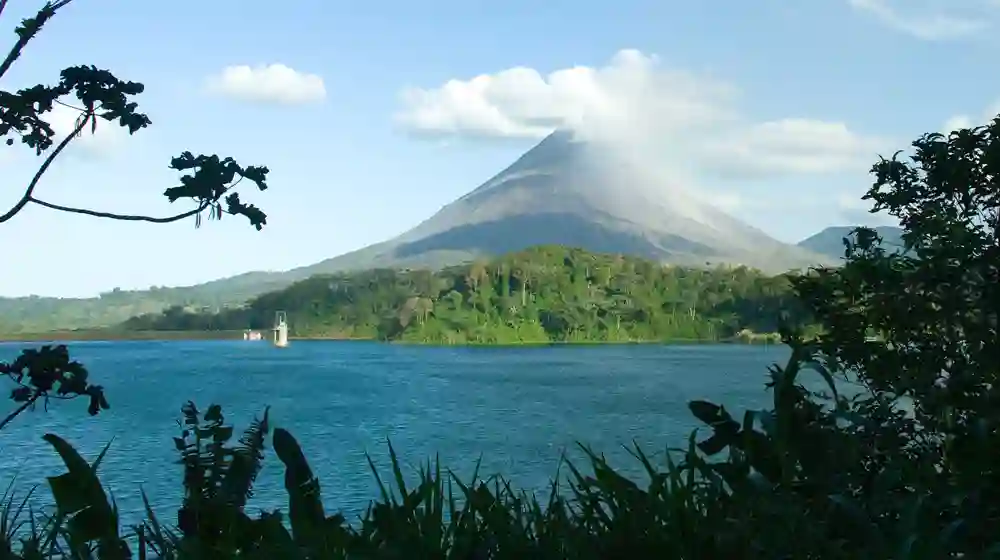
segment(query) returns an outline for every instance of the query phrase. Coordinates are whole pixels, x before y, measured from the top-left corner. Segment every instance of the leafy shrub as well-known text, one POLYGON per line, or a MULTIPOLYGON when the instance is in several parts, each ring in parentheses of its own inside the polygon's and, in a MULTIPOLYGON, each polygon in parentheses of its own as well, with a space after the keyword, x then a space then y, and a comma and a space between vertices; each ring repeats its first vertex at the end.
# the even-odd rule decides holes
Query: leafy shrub
MULTIPOLYGON (((810 339, 786 329, 782 339, 793 350, 787 365, 771 367, 772 407, 735 418, 721 406, 703 401, 690 402, 690 410, 711 432, 701 441, 692 433, 686 448, 657 468, 639 448, 633 451, 650 478, 644 487, 618 474, 602 457, 588 450, 589 473, 570 463, 565 489, 557 478, 546 500, 516 491, 500 477, 464 482, 435 463, 425 464, 416 487, 408 487, 390 445, 393 478, 356 525, 323 509, 320 485, 292 434, 269 426, 267 411, 236 443, 218 405, 200 413, 191 402, 182 409, 184 424, 176 443, 184 474, 184 498, 175 523, 163 523, 147 505, 147 520, 125 531, 96 474, 104 452, 89 464, 64 440, 51 434, 44 436, 64 461, 66 472, 47 480, 55 505, 51 513, 38 514, 7 490, 0 516, 0 554, 7 558, 193 558, 508 558, 521 559, 720 558, 926 559, 1000 557, 1000 480, 996 450, 1000 448, 1000 337, 997 326, 1000 309, 1000 117, 987 126, 918 138, 910 161, 884 158, 872 168, 876 181, 864 198, 901 221, 905 251, 884 252, 873 229, 859 229, 846 241, 844 267, 815 270, 792 280, 797 296, 824 328, 810 339), (245 510, 269 435, 273 449, 284 466, 288 509, 251 516, 245 510), (803 372, 822 376, 829 392, 809 391, 800 383, 803 372), (848 381, 859 384, 861 392, 849 398, 838 391, 848 381)), ((30 391, 58 391, 71 362, 57 349, 52 367, 30 391)), ((94 396, 84 381, 66 381, 72 392, 94 396)), ((203 208, 217 208, 219 197, 193 196, 203 208)), ((32 371, 31 364, 16 362, 2 371, 32 371)))

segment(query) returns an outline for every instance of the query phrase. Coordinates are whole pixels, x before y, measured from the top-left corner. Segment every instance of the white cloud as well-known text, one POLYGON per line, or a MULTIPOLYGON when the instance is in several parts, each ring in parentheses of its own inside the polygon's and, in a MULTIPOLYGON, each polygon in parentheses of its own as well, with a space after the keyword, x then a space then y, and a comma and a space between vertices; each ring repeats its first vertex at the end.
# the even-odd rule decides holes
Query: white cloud
POLYGON ((978 34, 992 27, 991 13, 996 7, 995 2, 979 0, 949 0, 945 2, 937 0, 860 0, 848 0, 851 7, 875 17, 885 25, 920 39, 933 41, 959 39, 978 34))
MULTIPOLYGON (((105 160, 116 155, 128 140, 128 133, 115 122, 111 122, 98 118, 94 130, 88 124, 59 156, 59 162, 64 159, 77 160, 105 160)), ((5 169, 15 168, 24 163, 30 165, 32 173, 46 156, 76 128, 81 111, 61 105, 54 105, 50 112, 46 113, 41 117, 53 128, 53 147, 37 158, 33 150, 23 145, 17 137, 11 136, 16 142, 11 146, 3 146, 0 150, 0 168, 5 169)))
POLYGON ((740 194, 731 192, 706 192, 701 196, 704 201, 726 212, 732 212, 743 208, 747 203, 740 194))
POLYGON ((795 117, 756 124, 741 116, 736 106, 738 90, 731 85, 706 76, 661 67, 658 59, 635 50, 622 50, 603 68, 579 66, 555 71, 545 76, 532 68, 518 67, 465 80, 453 79, 436 88, 406 88, 402 93, 402 107, 395 117, 397 123, 416 134, 489 138, 541 138, 556 128, 569 128, 585 138, 605 140, 627 146, 633 154, 639 150, 662 162, 668 158, 672 167, 684 167, 694 174, 715 173, 739 177, 866 170, 882 143, 879 139, 862 136, 841 123, 795 117))
POLYGON ((397 121, 412 130, 434 134, 451 134, 505 137, 542 138, 558 126, 580 130, 636 117, 638 110, 655 110, 663 117, 672 117, 674 127, 692 122, 699 123, 720 116, 718 100, 732 94, 730 87, 684 73, 657 72, 657 59, 633 50, 623 50, 616 54, 608 66, 598 69, 580 66, 555 71, 546 76, 531 68, 515 67, 492 74, 483 74, 468 80, 453 79, 435 89, 407 88, 402 93, 403 110, 397 114, 397 121))
MULTIPOLYGON (((96 118, 96 127, 92 128, 89 124, 82 130, 79 136, 70 144, 65 153, 83 156, 90 158, 106 158, 111 156, 120 149, 128 134, 127 130, 120 127, 117 121, 110 122, 100 118, 96 118)), ((54 144, 58 144, 76 129, 81 113, 75 109, 57 104, 51 112, 44 117, 55 133, 53 140, 54 144)))
POLYGON ((960 114, 952 116, 944 122, 941 132, 947 134, 958 129, 969 128, 986 125, 1000 114, 1000 99, 991 104, 977 117, 966 114, 960 114))
POLYGON ((955 115, 946 120, 942 127, 941 133, 947 134, 958 129, 970 128, 974 126, 971 117, 967 115, 955 115))
POLYGON ((210 77, 207 81, 207 88, 210 93, 244 101, 290 105, 306 104, 319 102, 325 99, 326 91, 322 76, 300 72, 282 64, 271 64, 253 67, 246 65, 238 65, 226 67, 217 75, 210 77))
MULTIPOLYGON (((121 128, 117 122, 110 122, 97 117, 95 129, 88 124, 60 155, 60 159, 65 158, 103 159, 114 156, 122 147, 128 136, 127 131, 121 128)), ((54 105, 51 111, 42 115, 42 119, 50 125, 53 131, 53 147, 42 154, 43 158, 70 134, 75 130, 81 113, 77 110, 61 105, 54 105)), ((4 146, 0 153, 0 167, 7 167, 24 160, 26 156, 34 157, 34 151, 21 143, 18 137, 11 135, 16 141, 11 147, 4 146)))
POLYGON ((837 212, 843 223, 871 227, 890 225, 898 226, 899 222, 893 217, 883 212, 871 213, 873 202, 868 200, 862 200, 860 195, 853 195, 841 192, 836 199, 837 212))
POLYGON ((717 172, 766 176, 775 172, 806 174, 832 173, 848 169, 863 169, 874 159, 874 155, 886 144, 883 139, 861 136, 851 131, 844 123, 800 118, 787 118, 754 125, 733 133, 726 141, 711 148, 718 156, 717 172))

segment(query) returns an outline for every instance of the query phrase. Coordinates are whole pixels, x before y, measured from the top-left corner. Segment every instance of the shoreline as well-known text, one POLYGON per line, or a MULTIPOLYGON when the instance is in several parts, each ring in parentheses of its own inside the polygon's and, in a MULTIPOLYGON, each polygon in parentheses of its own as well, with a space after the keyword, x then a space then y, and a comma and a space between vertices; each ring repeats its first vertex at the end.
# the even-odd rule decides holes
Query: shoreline
MULTIPOLYGON (((82 331, 59 331, 44 333, 0 333, 0 343, 49 342, 117 342, 140 341, 189 341, 222 340, 243 341, 243 331, 133 331, 129 332, 93 330, 82 331)), ((422 346, 457 347, 522 347, 611 345, 724 344, 765 345, 781 343, 764 334, 753 337, 737 336, 723 339, 622 340, 545 341, 533 342, 506 342, 502 343, 472 342, 455 343, 408 341, 382 341, 373 338, 326 336, 290 336, 288 341, 317 341, 380 342, 390 344, 422 346)), ((262 341, 245 341, 248 342, 269 342, 266 338, 262 341)))

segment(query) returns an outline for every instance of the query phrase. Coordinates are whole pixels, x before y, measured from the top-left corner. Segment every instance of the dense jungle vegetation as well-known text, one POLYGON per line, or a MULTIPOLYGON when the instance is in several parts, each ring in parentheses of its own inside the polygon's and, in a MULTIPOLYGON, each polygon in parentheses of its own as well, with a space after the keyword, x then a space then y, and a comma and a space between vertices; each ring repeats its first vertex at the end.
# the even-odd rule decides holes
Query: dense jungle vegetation
MULTIPOLYGON (((391 474, 361 519, 352 522, 323 508, 320 485, 292 433, 271 426, 267 410, 246 429, 237 443, 217 404, 200 412, 192 402, 184 405, 176 447, 185 485, 176 518, 148 508, 146 521, 123 528, 98 476, 103 453, 90 463, 54 433, 44 436, 66 464, 66 472, 47 480, 55 506, 38 514, 9 494, 3 508, 0 552, 11 558, 117 559, 154 556, 179 559, 238 558, 488 558, 617 559, 622 558, 891 560, 1000 557, 1000 470, 995 454, 1000 442, 1000 333, 1000 198, 995 179, 1000 168, 1000 116, 987 127, 919 138, 911 161, 882 159, 872 169, 877 180, 864 199, 901 220, 907 252, 885 252, 873 230, 860 229, 847 240, 846 265, 790 278, 792 293, 823 328, 812 338, 783 328, 783 341, 793 349, 787 364, 770 367, 771 406, 737 415, 708 401, 690 401, 689 409, 705 426, 671 455, 655 460, 638 448, 633 453, 649 474, 643 484, 622 476, 596 452, 589 452, 589 466, 566 464, 568 473, 543 498, 516 491, 499 476, 463 480, 435 463, 427 463, 411 486, 390 446, 391 474), (251 514, 249 498, 269 444, 284 467, 288 509, 251 514), (829 389, 810 392, 801 383, 803 375, 820 375, 829 389), (867 342, 865 331, 883 332, 884 341, 867 342), (846 382, 854 385, 851 398, 839 392, 846 382)), ((16 383, 15 401, 28 403, 51 396, 89 396, 93 414, 109 404, 64 346, 29 350, 0 369, 16 383)))
MULTIPOLYGON (((1000 332, 1000 116, 986 126, 923 136, 914 142, 912 157, 881 159, 873 167, 874 184, 863 199, 900 220, 906 252, 885 252, 873 230, 861 229, 849 238, 844 266, 789 278, 791 292, 822 329, 813 337, 783 328, 783 340, 792 350, 788 363, 770 368, 771 406, 737 415, 710 402, 695 400, 688 408, 705 426, 662 462, 635 450, 649 477, 642 483, 624 478, 594 452, 587 466, 567 464, 568 475, 543 498, 517 492, 500 477, 461 479, 433 462, 421 470, 417 485, 410 487, 390 447, 392 475, 360 521, 324 511, 320 485, 292 433, 272 426, 267 410, 235 440, 218 404, 199 410, 191 402, 181 408, 180 434, 173 442, 184 475, 176 517, 148 509, 145 521, 125 528, 99 477, 106 449, 90 463, 55 433, 43 436, 66 465, 65 473, 48 478, 49 505, 7 492, 0 504, 0 558, 119 560, 129 558, 214 559, 621 559, 625 558, 898 560, 1000 558, 1000 332), (287 510, 251 513, 252 488, 269 446, 284 466, 287 510), (802 375, 819 375, 830 388, 816 393, 801 386, 802 375), (838 392, 845 382, 858 386, 849 398, 838 392), (865 331, 882 332, 884 341, 867 342, 865 331)), ((95 117, 117 120, 134 132, 149 122, 128 99, 143 88, 92 68, 78 67, 65 70, 59 86, 0 93, 3 111, 0 131, 54 158, 76 133, 50 151, 52 130, 40 119, 55 99, 75 92, 82 106, 77 134, 95 117)), ((109 408, 109 400, 64 345, 28 350, 0 367, 0 374, 12 384, 13 411, 0 420, 0 431, 12 421, 34 421, 30 406, 54 399, 85 398, 93 416, 109 408)), ((164 222, 210 211, 243 214, 256 226, 264 225, 263 213, 233 198, 219 203, 238 173, 263 188, 264 168, 242 168, 231 160, 186 154, 174 160, 174 169, 190 173, 167 198, 193 198, 197 210, 165 219, 117 215, 50 204, 33 193, 44 166, 17 204, 0 216, 2 224, 30 204, 106 218, 164 222)), ((0 78, 41 26, 71 0, 59 0, 21 24, 14 52, 0 67, 0 78)))
POLYGON ((363 338, 441 343, 520 343, 610 341, 718 340, 731 338, 741 331, 776 334, 780 315, 801 325, 805 319, 802 307, 792 295, 789 275, 770 277, 744 267, 705 269, 672 267, 633 257, 597 254, 558 246, 541 246, 486 262, 454 267, 439 272, 382 270, 310 278, 289 287, 254 298, 246 306, 213 313, 173 307, 161 314, 148 314, 128 320, 123 327, 137 331, 164 330, 212 330, 269 329, 273 324, 276 310, 287 312, 293 335, 306 337, 363 338))

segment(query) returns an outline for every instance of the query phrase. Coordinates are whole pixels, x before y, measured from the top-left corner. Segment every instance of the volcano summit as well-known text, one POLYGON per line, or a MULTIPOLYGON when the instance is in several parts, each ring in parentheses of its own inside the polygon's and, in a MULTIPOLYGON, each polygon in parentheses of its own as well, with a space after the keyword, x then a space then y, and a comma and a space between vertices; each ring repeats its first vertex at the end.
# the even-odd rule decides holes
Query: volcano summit
POLYGON ((301 275, 378 267, 438 267, 544 244, 557 244, 582 248, 593 252, 620 253, 681 265, 742 264, 775 273, 825 263, 830 259, 796 246, 781 242, 723 212, 687 192, 643 172, 642 168, 597 145, 575 140, 571 132, 557 131, 520 157, 517 161, 476 189, 448 205, 416 227, 395 238, 291 272, 301 275))
POLYGON ((641 164, 629 160, 629 155, 601 144, 575 141, 570 132, 555 132, 520 157, 517 161, 476 189, 448 205, 416 227, 393 239, 311 265, 282 272, 251 272, 198 285, 152 291, 128 292, 128 304, 115 305, 112 299, 61 300, 53 298, 0 298, 0 317, 14 317, 26 325, 49 321, 54 309, 74 308, 73 320, 65 320, 62 328, 85 328, 117 324, 137 313, 158 311, 173 304, 217 306, 235 304, 317 274, 363 270, 378 267, 437 268, 545 244, 559 244, 597 252, 626 254, 679 265, 742 264, 773 273, 822 264, 836 265, 838 259, 777 240, 723 212, 662 177, 647 172, 641 164), (132 300, 143 302, 139 308, 132 304, 132 300))

